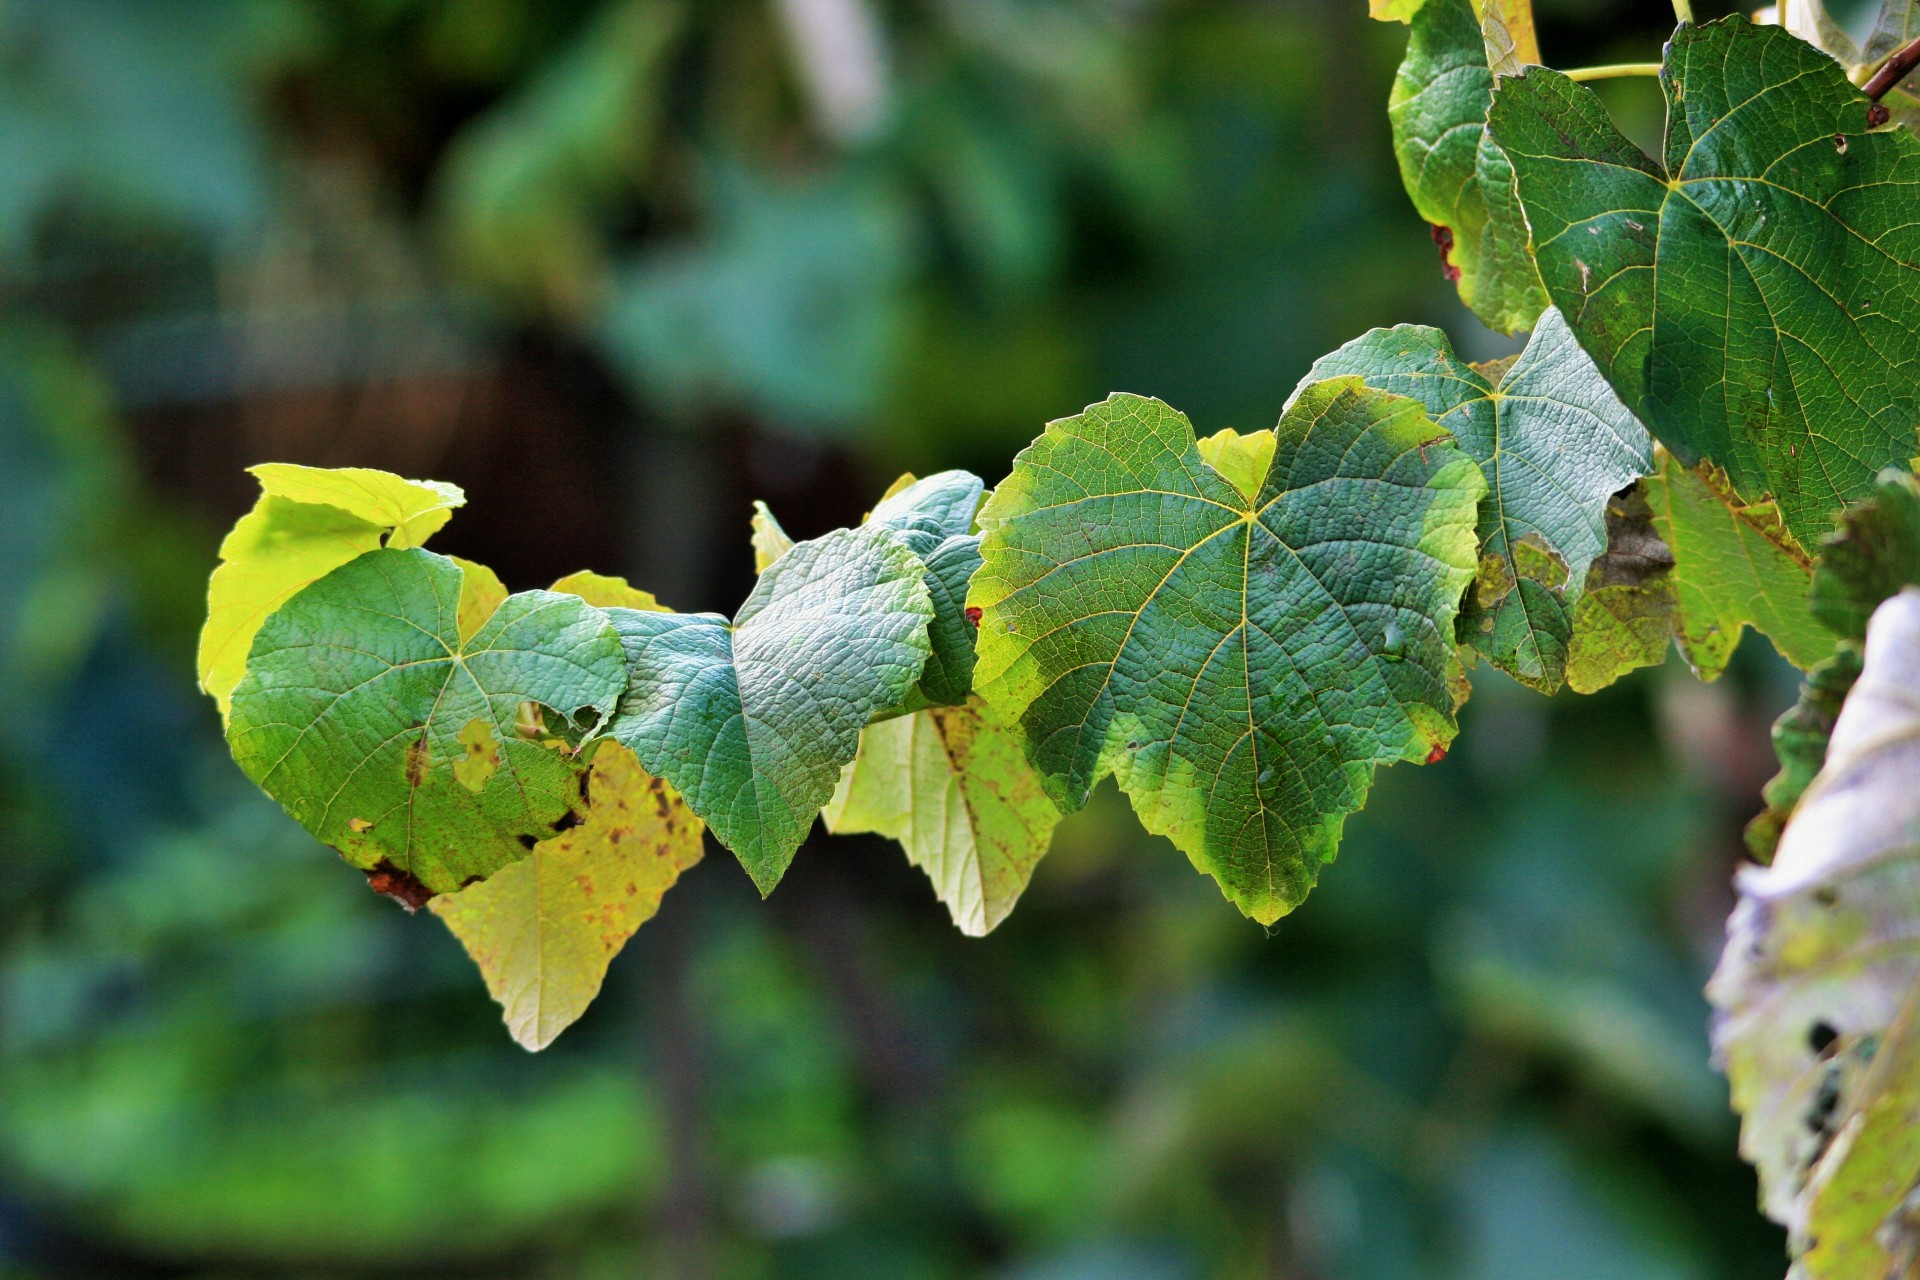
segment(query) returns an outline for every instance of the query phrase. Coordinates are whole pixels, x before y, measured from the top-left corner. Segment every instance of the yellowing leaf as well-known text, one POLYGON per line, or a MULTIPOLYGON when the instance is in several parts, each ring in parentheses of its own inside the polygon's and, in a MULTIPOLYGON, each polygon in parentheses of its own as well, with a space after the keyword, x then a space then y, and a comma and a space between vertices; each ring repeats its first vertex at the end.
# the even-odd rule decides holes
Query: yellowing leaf
POLYGON ((794 544, 763 501, 755 501, 751 526, 751 540, 754 551, 756 573, 762 573, 791 550, 794 544))
POLYGON ((330 470, 281 464, 265 464, 251 469, 264 490, 254 509, 235 524, 220 548, 221 562, 210 580, 208 617, 200 637, 197 663, 201 687, 214 698, 224 718, 228 713, 231 693, 242 677, 253 638, 264 621, 294 593, 361 554, 386 544, 398 547, 419 546, 465 501, 458 488, 436 482, 413 482, 384 472, 361 469, 330 470))
POLYGON ((648 775, 629 751, 613 742, 598 745, 586 786, 589 805, 583 824, 538 844, 530 856, 457 893, 434 898, 430 904, 474 959, 515 1040, 529 1050, 542 1050, 581 1015, 600 990, 609 963, 639 926, 654 915, 665 892, 701 857, 704 826, 665 781, 648 775))
POLYGON ((1242 434, 1231 429, 1224 429, 1196 442, 1202 458, 1233 485, 1250 501, 1256 496, 1276 450, 1278 441, 1275 431, 1265 430, 1242 434))
POLYGON ((459 557, 449 557, 463 572, 457 615, 458 634, 463 642, 471 638, 494 612, 508 597, 509 593, 495 572, 485 565, 459 557))
POLYGON ((842 774, 838 789, 821 817, 834 833, 874 832, 899 841, 913 864, 925 871, 960 931, 982 937, 1004 919, 1024 890, 1062 815, 1024 755, 1020 739, 991 720, 980 698, 962 707, 935 707, 868 726, 862 733, 858 754, 842 774))
POLYGON ((376 526, 395 530, 389 544, 401 548, 422 545, 427 538, 447 523, 453 509, 466 503, 463 490, 444 482, 407 480, 383 471, 360 468, 327 469, 285 464, 262 464, 248 469, 258 478, 265 493, 301 503, 333 506, 376 526))
POLYGON ((1836 638, 1809 611, 1808 595, 1813 573, 1811 560, 1783 525, 1777 506, 1770 502, 1749 503, 1740 498, 1716 468, 1689 469, 1668 453, 1646 487, 1656 530, 1673 555, 1674 632, 1684 655, 1704 679, 1713 679, 1723 671, 1746 625, 1767 635, 1786 658, 1804 671, 1833 653, 1836 638))
POLYGON ((618 607, 650 611, 667 611, 652 593, 633 587, 623 578, 586 571, 580 571, 562 578, 554 583, 551 590, 580 597, 587 603, 600 608, 618 607))

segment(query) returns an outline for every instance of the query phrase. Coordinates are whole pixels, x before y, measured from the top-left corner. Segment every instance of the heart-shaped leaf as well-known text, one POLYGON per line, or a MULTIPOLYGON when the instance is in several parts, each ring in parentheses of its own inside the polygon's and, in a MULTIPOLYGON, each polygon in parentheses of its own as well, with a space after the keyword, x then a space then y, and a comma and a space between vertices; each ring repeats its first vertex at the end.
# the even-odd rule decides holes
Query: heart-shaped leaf
POLYGON ((1056 804, 1077 809, 1100 778, 1112 772, 1149 830, 1170 836, 1250 916, 1267 923, 1299 904, 1336 848, 1344 817, 1362 804, 1376 764, 1441 754, 1454 734, 1453 630, 1459 599, 1476 566, 1475 508, 1487 489, 1478 468, 1414 402, 1341 377, 1304 388, 1281 417, 1272 463, 1252 500, 1206 463, 1187 418, 1157 400, 1121 394, 1046 428, 981 511, 983 562, 968 599, 981 612, 975 686, 1001 721, 1018 726, 1056 804))
POLYGON ((1841 506, 1864 496, 1880 467, 1906 463, 1920 444, 1920 361, 1914 355, 1920 320, 1920 139, 1900 129, 1869 132, 1869 102, 1829 57, 1782 30, 1733 17, 1674 33, 1661 79, 1669 109, 1663 162, 1645 156, 1615 127, 1595 94, 1561 74, 1536 67, 1499 85, 1488 123, 1512 164, 1546 290, 1615 389, 1658 439, 1689 464, 1706 457, 1725 469, 1735 490, 1748 499, 1776 498, 1786 526, 1803 545, 1812 545, 1841 506))
POLYGON ((521 858, 578 810, 582 768, 566 744, 537 731, 539 707, 590 734, 613 712, 628 681, 621 643, 606 615, 573 596, 537 590, 508 596, 471 637, 462 638, 459 621, 466 574, 453 560, 418 549, 367 552, 296 593, 260 627, 243 679, 234 692, 228 740, 239 766, 319 839, 337 847, 352 864, 384 877, 378 886, 417 900, 459 888, 521 858))
POLYGON ((1480 511, 1481 568, 1460 620, 1463 638, 1498 667, 1528 685, 1552 693, 1563 681, 1571 632, 1570 614, 1582 595, 1590 564, 1606 547, 1606 509, 1614 494, 1651 469, 1651 441, 1578 346, 1558 312, 1548 309, 1519 359, 1493 377, 1457 358, 1444 332, 1411 324, 1370 331, 1315 363, 1306 381, 1346 374, 1362 376, 1370 386, 1417 399, 1483 469, 1490 492, 1480 511))
POLYGON ((900 706, 919 678, 929 653, 928 624, 933 616, 921 562, 895 532, 870 525, 799 544, 767 569, 731 624, 719 615, 609 609, 627 653, 631 683, 608 732, 633 751, 650 774, 668 779, 742 863, 763 893, 772 892, 857 749, 860 732, 875 714, 900 706))

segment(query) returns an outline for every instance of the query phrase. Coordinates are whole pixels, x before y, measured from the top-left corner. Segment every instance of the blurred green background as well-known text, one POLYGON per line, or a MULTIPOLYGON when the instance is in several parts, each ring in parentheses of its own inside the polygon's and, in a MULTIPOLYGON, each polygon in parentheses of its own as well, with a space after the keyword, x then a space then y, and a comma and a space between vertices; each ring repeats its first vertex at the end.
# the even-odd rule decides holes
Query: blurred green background
MULTIPOLYGON (((680 609, 733 609, 750 583, 749 501, 765 497, 798 537, 855 521, 898 471, 968 466, 994 484, 1039 425, 1118 388, 1166 397, 1206 431, 1269 425, 1311 359, 1374 324, 1438 322, 1476 359, 1511 349, 1459 307, 1397 182, 1383 108, 1406 29, 1372 23, 1350 0, 0 0, 0 1277, 612 1277, 1437 1280, 1734 1280, 1783 1270, 1708 1058, 1701 984, 1718 949, 1740 829, 1771 766, 1764 729, 1792 678, 1758 640, 1720 685, 1699 686, 1676 660, 1595 698, 1545 700, 1483 672, 1452 758, 1388 771, 1312 900, 1269 932, 1244 921, 1166 842, 1144 836, 1110 788, 1064 826, 1014 917, 985 942, 961 938, 896 847, 868 837, 812 842, 768 904, 713 850, 617 961, 600 1002, 545 1055, 515 1049, 460 948, 433 917, 405 917, 253 790, 230 763, 190 660, 219 534, 253 500, 247 463, 359 464, 461 483, 473 499, 435 545, 491 563, 518 589, 584 566, 628 575, 680 609)), ((1541 0, 1545 56, 1560 65, 1654 57, 1671 19, 1663 0, 1541 0)), ((1642 138, 1659 129, 1650 82, 1609 82, 1616 112, 1642 138)))

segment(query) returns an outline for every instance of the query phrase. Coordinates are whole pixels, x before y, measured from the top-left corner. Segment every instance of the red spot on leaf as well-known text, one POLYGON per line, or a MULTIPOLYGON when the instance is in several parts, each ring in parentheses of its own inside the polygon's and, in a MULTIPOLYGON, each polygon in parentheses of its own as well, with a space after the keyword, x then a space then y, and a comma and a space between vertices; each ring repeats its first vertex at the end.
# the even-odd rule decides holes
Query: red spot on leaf
POLYGON ((1436 743, 1431 749, 1425 760, 1426 764, 1433 764, 1445 759, 1448 753, 1448 747, 1436 743))
POLYGON ((1868 123, 1870 128, 1877 128, 1888 123, 1891 117, 1890 107, 1878 102, 1868 105, 1868 123))
POLYGON ((967 607, 964 611, 964 615, 969 623, 977 627, 979 625, 982 615, 982 610, 978 607, 967 607))
POLYGON ((1434 243, 1438 248, 1444 277, 1451 282, 1458 282, 1461 276, 1460 269, 1451 262, 1451 253, 1454 247, 1454 237, 1450 228, 1435 223, 1431 228, 1431 235, 1434 243))

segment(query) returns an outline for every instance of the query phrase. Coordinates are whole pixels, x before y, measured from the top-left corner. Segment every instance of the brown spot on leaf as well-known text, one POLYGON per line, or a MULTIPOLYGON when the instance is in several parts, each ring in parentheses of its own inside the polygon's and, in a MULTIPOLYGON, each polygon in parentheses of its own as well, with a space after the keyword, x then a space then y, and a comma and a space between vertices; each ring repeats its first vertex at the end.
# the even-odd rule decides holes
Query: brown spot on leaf
POLYGON ((1868 109, 1868 128, 1877 128, 1888 123, 1891 117, 1890 107, 1878 102, 1869 104, 1868 109))
POLYGON ((435 894, 409 872, 400 869, 385 858, 365 873, 369 885, 375 892, 399 902, 411 914, 426 904, 435 894))
POLYGON ((427 735, 423 732, 422 736, 408 746, 405 759, 404 772, 408 785, 417 788, 425 783, 430 765, 429 747, 427 735))
POLYGON ((1451 228, 1434 223, 1431 227, 1431 237, 1439 252, 1443 275, 1449 282, 1458 282, 1461 277, 1461 270, 1450 260, 1455 241, 1451 228))

